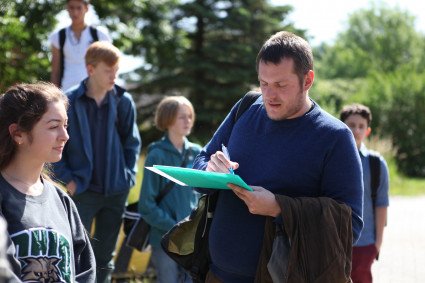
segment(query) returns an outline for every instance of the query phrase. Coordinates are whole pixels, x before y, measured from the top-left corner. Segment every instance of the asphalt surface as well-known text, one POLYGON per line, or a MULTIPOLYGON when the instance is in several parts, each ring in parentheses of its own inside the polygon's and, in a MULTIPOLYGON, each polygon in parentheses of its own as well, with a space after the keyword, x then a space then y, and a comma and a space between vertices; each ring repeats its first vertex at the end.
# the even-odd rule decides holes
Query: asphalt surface
POLYGON ((408 283, 425 282, 425 196, 418 197, 390 197, 390 206, 388 212, 388 223, 384 233, 384 238, 379 261, 375 261, 372 267, 374 280, 374 283, 397 283, 404 282, 408 283))

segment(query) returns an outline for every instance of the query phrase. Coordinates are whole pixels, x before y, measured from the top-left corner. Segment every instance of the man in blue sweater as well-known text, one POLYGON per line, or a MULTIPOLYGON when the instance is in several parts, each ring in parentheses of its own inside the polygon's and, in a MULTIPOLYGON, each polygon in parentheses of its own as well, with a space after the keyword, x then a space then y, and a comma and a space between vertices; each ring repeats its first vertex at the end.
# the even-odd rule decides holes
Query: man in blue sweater
POLYGON ((313 58, 311 47, 305 40, 289 32, 280 32, 267 39, 257 57, 257 71, 262 95, 248 108, 235 123, 235 116, 240 102, 236 104, 220 126, 209 143, 205 147, 195 161, 194 168, 208 171, 228 173, 230 167, 254 189, 252 193, 234 185, 228 184, 232 191, 220 191, 210 232, 209 245, 212 263, 206 282, 254 282, 255 275, 263 241, 264 227, 266 216, 277 217, 285 209, 279 206, 275 195, 285 195, 291 197, 327 197, 350 206, 352 211, 353 240, 357 241, 362 227, 362 207, 363 189, 361 165, 355 142, 351 133, 347 126, 321 109, 318 104, 311 100, 308 93, 314 81, 313 58), (230 161, 221 150, 222 144, 227 145, 230 161))

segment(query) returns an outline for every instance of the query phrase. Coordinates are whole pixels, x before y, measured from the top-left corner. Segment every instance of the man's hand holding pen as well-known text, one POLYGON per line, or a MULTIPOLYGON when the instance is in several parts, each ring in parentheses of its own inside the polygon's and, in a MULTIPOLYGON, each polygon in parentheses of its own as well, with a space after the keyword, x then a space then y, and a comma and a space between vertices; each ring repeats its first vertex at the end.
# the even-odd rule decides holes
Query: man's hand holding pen
POLYGON ((236 162, 232 162, 222 151, 217 151, 216 153, 211 155, 210 159, 208 162, 207 166, 206 171, 213 172, 229 173, 230 172, 237 169, 240 165, 236 162), (229 170, 232 169, 231 171, 229 170))
MULTIPOLYGON (((236 185, 228 183, 228 186, 247 206, 250 213, 259 215, 276 217, 281 213, 281 209, 273 193, 262 187, 256 186, 250 186, 254 191, 249 191, 236 185)), ((222 144, 222 151, 218 151, 214 154, 212 154, 207 166, 206 171, 228 173, 234 174, 233 170, 236 170, 240 165, 236 162, 232 162, 226 147, 222 144)))

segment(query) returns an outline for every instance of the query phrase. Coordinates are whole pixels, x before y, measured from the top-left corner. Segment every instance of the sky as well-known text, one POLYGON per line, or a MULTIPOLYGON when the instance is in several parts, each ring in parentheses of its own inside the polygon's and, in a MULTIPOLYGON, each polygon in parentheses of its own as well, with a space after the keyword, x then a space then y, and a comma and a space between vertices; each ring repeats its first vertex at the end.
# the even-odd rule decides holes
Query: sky
POLYGON ((371 7, 371 3, 382 3, 392 8, 397 7, 407 11, 412 15, 416 17, 416 29, 421 32, 425 33, 425 2, 418 0, 377 0, 373 1, 367 0, 270 0, 274 5, 290 5, 294 8, 292 13, 289 14, 289 20, 293 22, 297 28, 305 29, 308 31, 308 35, 314 37, 310 42, 314 47, 323 42, 332 43, 335 39, 338 33, 346 29, 349 15, 357 10, 371 7))

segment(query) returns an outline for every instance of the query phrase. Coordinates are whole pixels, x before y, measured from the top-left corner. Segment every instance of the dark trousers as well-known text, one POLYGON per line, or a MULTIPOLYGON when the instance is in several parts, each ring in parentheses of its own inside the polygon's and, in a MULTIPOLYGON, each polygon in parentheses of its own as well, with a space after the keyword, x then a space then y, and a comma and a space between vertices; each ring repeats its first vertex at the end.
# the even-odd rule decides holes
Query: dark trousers
POLYGON ((353 247, 352 258, 352 267, 351 278, 354 283, 372 283, 373 279, 372 278, 372 274, 371 270, 372 264, 377 255, 377 251, 376 246, 373 244, 368 246, 358 247, 353 247))
POLYGON ((114 267, 112 260, 121 225, 128 194, 128 191, 120 194, 109 196, 94 192, 88 191, 73 197, 83 224, 89 233, 95 219, 95 227, 91 241, 95 256, 97 268, 97 283, 107 283, 111 282, 111 277, 114 267))

